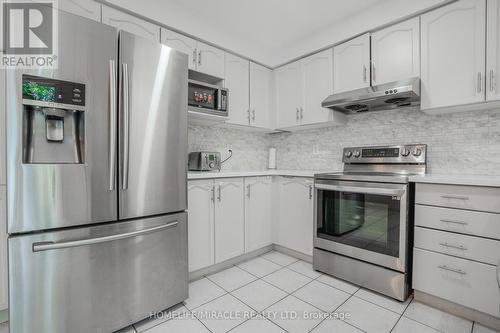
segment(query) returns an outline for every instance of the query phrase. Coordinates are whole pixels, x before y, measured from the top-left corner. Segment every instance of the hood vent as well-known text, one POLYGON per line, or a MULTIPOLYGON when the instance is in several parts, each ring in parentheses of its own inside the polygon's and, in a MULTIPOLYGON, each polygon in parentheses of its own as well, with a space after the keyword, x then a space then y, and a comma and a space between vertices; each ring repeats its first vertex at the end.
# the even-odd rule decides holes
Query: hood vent
POLYGON ((341 93, 331 95, 322 102, 322 106, 328 108, 350 114, 360 112, 386 110, 404 107, 420 105, 420 82, 419 78, 412 78, 410 79, 397 81, 341 93))

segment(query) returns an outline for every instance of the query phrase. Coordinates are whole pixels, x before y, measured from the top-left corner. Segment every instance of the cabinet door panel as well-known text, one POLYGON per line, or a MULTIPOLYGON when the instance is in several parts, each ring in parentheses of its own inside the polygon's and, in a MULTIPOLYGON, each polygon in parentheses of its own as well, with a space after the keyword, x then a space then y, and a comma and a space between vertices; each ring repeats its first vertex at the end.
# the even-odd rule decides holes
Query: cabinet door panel
POLYGON ((215 262, 218 263, 243 254, 244 252, 244 219, 243 178, 235 178, 222 180, 216 182, 215 227, 215 262))
POLYGON ((301 82, 302 78, 300 62, 298 61, 279 68, 274 71, 275 75, 276 106, 277 112, 278 128, 284 128, 298 125, 300 120, 299 107, 302 103, 302 84, 301 82))
POLYGON ((422 41, 421 50, 421 80, 422 94, 421 105, 422 109, 426 109, 481 102, 485 100, 485 0, 461 0, 425 14, 421 16, 422 41))
POLYGON ((271 100, 272 78, 272 70, 260 65, 254 63, 250 63, 250 96, 251 124, 253 126, 265 128, 272 128, 271 119, 271 100))
POLYGON ((136 17, 120 11, 110 7, 103 5, 102 8, 102 23, 116 27, 117 29, 126 31, 142 37, 150 39, 155 41, 160 42, 160 27, 153 24, 140 19, 136 17))
POLYGON ((101 4, 98 3, 92 0, 58 0, 58 9, 77 15, 91 19, 96 21, 101 22, 101 4))
POLYGON ((271 233, 271 190, 272 182, 270 177, 260 177, 256 178, 245 178, 245 252, 249 252, 272 244, 271 233))
POLYGON ((312 180, 301 178, 281 178, 279 182, 279 212, 277 232, 277 240, 278 244, 288 248, 308 255, 312 255, 313 241, 313 225, 312 184, 312 180))
POLYGON ((190 38, 183 35, 167 29, 161 28, 161 43, 162 43, 177 50, 185 53, 188 55, 189 59, 188 63, 189 69, 196 70, 196 40, 190 38))
MULTIPOLYGON (((6 73, 4 69, 0 69, 0 185, 6 185, 6 116, 5 93, 5 87, 6 73)), ((0 55, 4 55, 1 51, 0 55)))
POLYGON ((226 54, 225 60, 226 64, 225 87, 229 89, 230 96, 229 101, 229 118, 228 123, 242 125, 249 125, 250 121, 249 112, 249 61, 233 55, 231 54, 226 54))
POLYGON ((7 236, 6 232, 7 228, 6 219, 6 186, 0 186, 0 310, 8 309, 8 282, 7 275, 8 271, 7 266, 7 236))
POLYGON ((500 0, 488 0, 487 5, 487 68, 486 74, 487 78, 486 99, 490 101, 495 100, 500 100, 500 0))
POLYGON ((420 45, 419 18, 417 17, 376 32, 371 35, 372 85, 379 84, 420 76, 420 45))
POLYGON ((334 47, 334 67, 333 71, 334 75, 334 82, 333 87, 335 93, 357 89, 370 86, 370 36, 368 33, 334 47))
POLYGON ((225 78, 225 52, 221 50, 206 44, 199 42, 197 44, 197 70, 206 74, 219 78, 225 78))
POLYGON ((333 111, 322 107, 321 103, 326 97, 332 93, 333 89, 333 75, 332 48, 308 57, 302 60, 303 86, 303 104, 301 107, 301 124, 308 124, 327 121, 330 120, 330 116, 333 111))
POLYGON ((199 181, 190 181, 188 187, 188 239, 189 261, 189 271, 191 272, 214 264, 214 205, 213 180, 201 180, 199 181))

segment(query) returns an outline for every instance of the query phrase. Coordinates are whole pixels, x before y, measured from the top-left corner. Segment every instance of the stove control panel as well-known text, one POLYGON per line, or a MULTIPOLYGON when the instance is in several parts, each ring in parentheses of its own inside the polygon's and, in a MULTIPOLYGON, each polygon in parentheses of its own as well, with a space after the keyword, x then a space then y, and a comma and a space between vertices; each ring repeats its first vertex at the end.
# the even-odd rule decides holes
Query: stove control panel
POLYGON ((344 148, 343 155, 343 162, 350 164, 358 163, 369 164, 422 164, 426 163, 426 150, 427 146, 423 144, 410 144, 406 145, 386 146, 354 147, 344 148))

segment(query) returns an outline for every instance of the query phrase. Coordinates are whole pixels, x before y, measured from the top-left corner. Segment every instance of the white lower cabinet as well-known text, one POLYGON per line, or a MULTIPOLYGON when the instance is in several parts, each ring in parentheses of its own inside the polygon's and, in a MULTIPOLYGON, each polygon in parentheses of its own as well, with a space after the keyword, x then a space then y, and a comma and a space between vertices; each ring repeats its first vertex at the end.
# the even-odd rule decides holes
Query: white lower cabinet
POLYGON ((193 271, 215 264, 214 253, 214 189, 213 180, 197 180, 195 181, 190 181, 188 187, 188 233, 189 271, 193 271))
POLYGON ((300 178, 296 177, 292 178, 283 177, 279 177, 278 181, 279 211, 277 215, 277 220, 274 226, 275 243, 298 252, 308 255, 312 255, 313 245, 313 180, 309 178, 300 178))
POLYGON ((228 178, 221 180, 216 180, 215 185, 216 196, 215 205, 215 262, 217 263, 244 254, 244 213, 243 190, 243 178, 228 178))
POLYGON ((498 266, 489 265, 420 249, 414 249, 413 288, 467 307, 489 314, 495 317, 500 317, 500 302, 499 277, 498 266))
POLYGON ((8 308, 8 286, 7 271, 8 273, 7 264, 7 239, 6 210, 6 186, 0 186, 0 311, 8 308))
POLYGON ((271 207, 272 181, 271 177, 257 177, 253 178, 245 178, 245 252, 250 252, 272 244, 271 229, 271 207))

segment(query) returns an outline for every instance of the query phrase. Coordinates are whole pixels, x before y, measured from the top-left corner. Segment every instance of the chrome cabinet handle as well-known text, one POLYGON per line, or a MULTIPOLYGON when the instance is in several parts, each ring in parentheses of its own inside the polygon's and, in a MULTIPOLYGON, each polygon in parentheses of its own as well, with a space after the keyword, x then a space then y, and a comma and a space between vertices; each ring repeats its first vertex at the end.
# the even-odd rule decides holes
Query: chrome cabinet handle
POLYGON ((251 189, 251 185, 249 183, 247 186, 247 196, 249 199, 251 195, 251 191, 250 193, 251 189))
POLYGON ((247 113, 247 117, 249 124, 251 121, 250 108, 249 110, 248 108, 247 113))
POLYGON ((49 250, 68 248, 80 246, 90 245, 108 242, 118 240, 139 236, 177 226, 179 221, 174 221, 169 223, 162 225, 146 229, 125 233, 107 236, 94 238, 76 240, 64 242, 40 242, 32 244, 32 252, 39 252, 49 250))
POLYGON ((311 200, 313 197, 313 185, 309 185, 309 199, 311 200))
POLYGON ((375 70, 375 66, 372 62, 372 81, 375 82, 376 82, 375 70))
POLYGON ((303 119, 303 108, 301 107, 299 107, 300 111, 300 119, 303 119))
POLYGON ((221 199, 221 185, 218 186, 218 191, 217 198, 220 203, 221 199))
POLYGON ((363 82, 367 82, 367 70, 366 66, 363 66, 363 82))
POLYGON ((202 52, 201 49, 198 53, 198 65, 202 65, 202 52))
POLYGON ((456 273, 463 275, 466 275, 466 272, 460 269, 451 268, 445 265, 439 265, 438 268, 448 271, 456 273))
POLYGON ((459 221, 443 219, 440 219, 441 222, 445 223, 449 223, 463 225, 468 225, 468 223, 463 221, 459 221))
POLYGON ((122 92, 123 90, 123 136, 124 140, 123 145, 123 154, 122 161, 123 159, 122 170, 122 189, 127 191, 128 187, 129 173, 128 175, 129 167, 129 125, 130 127, 129 120, 130 115, 129 104, 129 84, 128 65, 125 63, 123 63, 122 75, 123 81, 122 92))
POLYGON ((296 121, 299 121, 300 118, 299 113, 300 112, 298 106, 296 109, 296 121))
POLYGON ((215 188, 213 185, 211 188, 211 201, 214 202, 215 202, 215 188))
POLYGON ((255 109, 253 109, 252 112, 252 121, 255 122, 255 109))
POLYGON ((469 200, 469 197, 465 196, 446 195, 441 195, 441 198, 445 199, 449 199, 464 200, 464 201, 469 200))
POLYGON ((481 93, 482 89, 481 85, 482 83, 482 76, 481 72, 478 72, 477 77, 477 85, 478 83, 477 89, 477 93, 481 93))
POLYGON ((460 250, 467 251, 467 248, 462 245, 453 245, 449 244, 446 242, 442 243, 439 243, 439 245, 449 248, 452 248, 460 250))
POLYGON ((117 158, 116 149, 117 144, 116 141, 117 132, 116 97, 116 65, 114 60, 109 60, 109 106, 110 108, 109 131, 109 190, 112 191, 115 189, 116 169, 116 156, 117 158))
POLYGON ((193 51, 193 66, 196 66, 197 58, 197 51, 196 47, 193 51))

